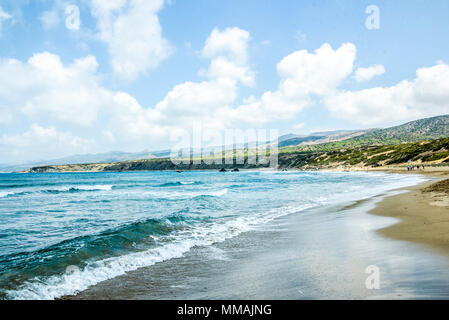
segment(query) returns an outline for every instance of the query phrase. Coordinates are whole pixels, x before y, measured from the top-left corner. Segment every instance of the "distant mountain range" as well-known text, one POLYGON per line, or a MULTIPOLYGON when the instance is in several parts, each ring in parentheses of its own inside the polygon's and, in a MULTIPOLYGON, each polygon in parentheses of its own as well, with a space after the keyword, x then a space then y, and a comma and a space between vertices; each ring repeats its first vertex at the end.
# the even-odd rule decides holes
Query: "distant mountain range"
POLYGON ((149 159, 169 156, 170 152, 169 150, 164 150, 160 151, 148 152, 146 151, 133 153, 116 151, 105 153, 76 155, 50 160, 45 160, 25 163, 23 164, 0 164, 0 171, 6 172, 19 171, 25 170, 31 167, 47 165, 60 165, 69 163, 72 164, 95 163, 107 163, 140 159, 149 159))
MULTIPOLYGON (((356 147, 374 145, 380 146, 414 142, 449 137, 449 114, 440 116, 412 121, 405 124, 389 128, 381 129, 353 130, 341 130, 325 132, 316 132, 306 136, 291 134, 280 136, 278 140, 279 148, 287 150, 310 151, 315 151, 356 147)), ((76 155, 53 160, 33 162, 17 165, 0 165, 0 171, 8 172, 25 170, 34 167, 48 165, 76 164, 97 163, 109 163, 160 158, 167 158, 170 154, 169 150, 131 153, 117 151, 98 154, 94 154, 76 155)))
POLYGON ((279 147, 283 147, 303 145, 316 144, 320 144, 337 141, 340 141, 356 137, 364 134, 370 130, 338 130, 340 131, 319 132, 311 133, 310 135, 304 136, 290 134, 283 136, 279 137, 278 142, 279 147))
POLYGON ((312 149, 328 148, 332 147, 336 148, 357 146, 376 145, 388 145, 402 143, 407 143, 449 137, 449 115, 444 115, 412 121, 402 125, 383 129, 375 129, 348 131, 340 131, 320 133, 314 133, 306 137, 291 137, 278 145, 285 147, 290 146, 301 146, 309 150, 312 149), (312 147, 309 145, 315 145, 312 147))
POLYGON ((396 143, 413 142, 425 140, 437 139, 447 137, 449 136, 449 114, 440 116, 412 121, 405 124, 389 128, 373 130, 353 139, 366 142, 369 141, 383 144, 386 143, 396 143))

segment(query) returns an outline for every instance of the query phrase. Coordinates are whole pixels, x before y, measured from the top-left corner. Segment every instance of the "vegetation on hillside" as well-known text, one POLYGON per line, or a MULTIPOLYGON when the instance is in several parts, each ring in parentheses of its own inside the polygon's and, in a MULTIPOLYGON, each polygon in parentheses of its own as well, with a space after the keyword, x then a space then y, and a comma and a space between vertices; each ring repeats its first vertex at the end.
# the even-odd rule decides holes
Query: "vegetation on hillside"
POLYGON ((438 162, 449 163, 449 138, 445 138, 418 142, 384 145, 375 145, 355 146, 343 148, 330 147, 325 145, 317 146, 312 146, 311 150, 288 148, 281 150, 279 158, 279 163, 282 167, 297 168, 327 168, 343 166, 369 166, 392 165, 404 164, 410 162, 427 163, 438 162))
POLYGON ((417 120, 402 125, 384 129, 373 129, 361 135, 349 139, 321 144, 303 144, 285 149, 285 152, 310 151, 316 152, 319 151, 325 151, 338 150, 346 148, 355 148, 360 146, 389 145, 437 139, 449 137, 449 115, 444 115, 435 117, 417 120))

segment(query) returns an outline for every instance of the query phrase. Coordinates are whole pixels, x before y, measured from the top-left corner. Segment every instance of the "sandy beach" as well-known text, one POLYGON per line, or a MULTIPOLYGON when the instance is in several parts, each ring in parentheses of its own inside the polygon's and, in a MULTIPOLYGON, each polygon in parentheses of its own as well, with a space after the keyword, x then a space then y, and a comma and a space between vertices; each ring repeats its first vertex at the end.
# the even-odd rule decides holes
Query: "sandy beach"
POLYGON ((446 170, 432 168, 433 170, 420 171, 419 174, 424 174, 432 179, 431 181, 418 185, 404 189, 406 192, 401 194, 388 197, 379 203, 370 213, 375 215, 400 219, 399 222, 388 227, 377 230, 380 234, 394 239, 413 242, 432 247, 449 255, 449 179, 449 172, 446 170))

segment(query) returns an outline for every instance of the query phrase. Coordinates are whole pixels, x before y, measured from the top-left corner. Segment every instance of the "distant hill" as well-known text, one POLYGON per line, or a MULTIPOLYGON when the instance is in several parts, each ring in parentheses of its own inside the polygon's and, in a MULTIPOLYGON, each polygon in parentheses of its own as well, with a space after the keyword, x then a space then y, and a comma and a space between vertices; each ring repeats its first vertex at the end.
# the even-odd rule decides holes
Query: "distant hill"
POLYGON ((394 143, 413 142, 425 140, 437 139, 447 137, 449 137, 449 114, 440 116, 412 121, 405 124, 389 128, 374 130, 353 139, 355 140, 364 141, 369 141, 381 143, 394 143))
POLYGON ((319 132, 312 133, 307 136, 289 135, 283 136, 278 139, 278 143, 279 147, 283 147, 303 145, 320 144, 338 141, 341 141, 356 137, 366 133, 369 130, 335 130, 337 131, 319 132))
POLYGON ((396 144, 355 146, 348 148, 329 150, 324 149, 312 151, 302 151, 280 152, 279 157, 279 163, 282 168, 323 169, 329 169, 334 168, 347 169, 356 167, 360 168, 392 166, 405 166, 409 164, 424 164, 427 166, 449 166, 449 138, 442 138, 425 141, 396 144))
MULTIPOLYGON (((302 169, 310 170, 335 168, 342 170, 353 168, 363 169, 374 167, 400 166, 404 167, 409 164, 431 166, 449 166, 449 137, 427 141, 377 146, 358 146, 338 150, 300 151, 285 152, 282 148, 279 154, 279 168, 302 169)), ((224 168, 230 170, 234 168, 249 169, 267 167, 263 164, 253 165, 247 163, 239 164, 231 162, 227 164, 221 158, 219 163, 209 164, 203 161, 198 163, 182 164, 175 164, 168 158, 155 158, 151 159, 95 164, 73 164, 54 166, 43 166, 31 168, 28 172, 36 173, 49 172, 114 172, 148 170, 197 170, 212 169, 217 170, 224 168)))
POLYGON ((69 163, 72 164, 95 163, 107 163, 140 159, 149 159, 161 157, 167 157, 171 152, 167 150, 160 151, 148 152, 146 151, 133 153, 129 152, 112 151, 112 152, 93 154, 87 154, 75 155, 57 159, 36 161, 19 164, 0 164, 0 172, 9 172, 25 170, 31 167, 46 165, 60 165, 69 163))
MULTIPOLYGON (((337 150, 345 148, 351 148, 361 146, 375 146, 390 145, 415 142, 449 137, 449 114, 440 116, 412 121, 402 125, 383 129, 371 129, 357 136, 326 143, 316 143, 312 145, 302 145, 297 148, 300 151, 306 151, 337 150)), ((294 147, 290 151, 296 150, 294 147)))

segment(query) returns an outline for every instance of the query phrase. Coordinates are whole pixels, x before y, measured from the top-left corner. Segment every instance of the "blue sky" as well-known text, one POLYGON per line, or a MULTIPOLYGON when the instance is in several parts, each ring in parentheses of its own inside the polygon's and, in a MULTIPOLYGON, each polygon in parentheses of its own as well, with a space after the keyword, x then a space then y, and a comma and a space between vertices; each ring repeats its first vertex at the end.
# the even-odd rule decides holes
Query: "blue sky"
POLYGON ((384 127, 423 117, 449 113, 449 40, 449 1, 435 0, 430 4, 419 0, 397 1, 325 0, 270 1, 150 0, 82 0, 76 1, 0 0, 0 85, 0 149, 6 162, 42 159, 87 152, 154 150, 171 146, 170 136, 179 128, 189 128, 194 121, 215 128, 277 128, 281 134, 294 132, 300 134, 324 130, 384 127), (378 7, 380 28, 368 29, 365 24, 370 14, 365 11, 370 4, 378 7), (65 12, 70 5, 79 11, 79 25, 66 26, 66 21, 74 11, 65 12))

